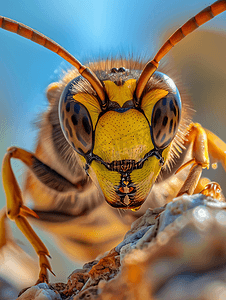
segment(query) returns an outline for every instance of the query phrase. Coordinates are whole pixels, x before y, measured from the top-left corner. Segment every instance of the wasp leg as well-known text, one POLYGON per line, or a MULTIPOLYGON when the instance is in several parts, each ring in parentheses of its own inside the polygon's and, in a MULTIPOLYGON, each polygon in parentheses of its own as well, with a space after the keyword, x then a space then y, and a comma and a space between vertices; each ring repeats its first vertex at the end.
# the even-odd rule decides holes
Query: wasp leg
POLYGON ((201 192, 205 187, 207 185, 211 182, 210 179, 209 179, 205 177, 201 177, 194 191, 194 194, 197 194, 201 192))
POLYGON ((223 195, 222 190, 219 184, 215 182, 211 182, 207 184, 206 184, 202 191, 199 193, 202 193, 204 195, 209 196, 220 201, 225 201, 225 199, 223 195))
POLYGON ((7 244, 7 240, 6 225, 6 208, 4 207, 5 208, 1 209, 0 214, 0 249, 1 249, 7 244))
POLYGON ((191 123, 188 129, 188 134, 187 132, 185 143, 185 147, 188 147, 191 143, 193 146, 193 159, 181 167, 178 171, 185 167, 186 166, 191 163, 193 163, 193 164, 189 172, 188 176, 180 190, 177 196, 179 196, 185 193, 189 194, 189 195, 193 194, 196 187, 199 181, 202 171, 203 168, 209 168, 209 158, 208 153, 207 136, 205 131, 200 124, 196 123, 191 123))
MULTIPOLYGON (((30 242, 35 250, 39 258, 40 266, 40 270, 38 282, 48 282, 48 278, 47 269, 49 269, 51 273, 52 271, 50 264, 46 256, 51 257, 48 250, 29 224, 26 218, 28 215, 32 215, 34 217, 38 217, 37 214, 23 204, 22 195, 21 191, 13 172, 10 161, 12 157, 13 158, 19 159, 23 162, 28 166, 32 165, 33 154, 30 153, 22 149, 14 147, 12 147, 7 150, 3 160, 2 171, 3 186, 5 191, 7 203, 6 214, 11 220, 15 221, 16 224, 30 242)), ((2 236, 4 237, 4 233, 2 236)))
POLYGON ((206 135, 207 133, 208 146, 208 150, 210 155, 214 162, 221 162, 221 163, 225 170, 226 172, 226 144, 218 137, 210 131, 206 129, 205 128, 206 135))

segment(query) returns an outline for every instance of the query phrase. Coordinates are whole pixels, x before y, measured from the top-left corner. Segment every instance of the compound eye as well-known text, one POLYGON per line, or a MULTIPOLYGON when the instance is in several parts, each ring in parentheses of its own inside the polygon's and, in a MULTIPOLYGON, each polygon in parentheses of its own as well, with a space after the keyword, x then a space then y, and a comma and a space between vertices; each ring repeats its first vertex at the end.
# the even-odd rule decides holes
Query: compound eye
POLYGON ((67 140, 72 147, 80 154, 84 156, 88 154, 92 151, 93 145, 93 130, 92 123, 89 112, 85 106, 77 101, 75 101, 73 97, 74 95, 71 91, 71 82, 66 87, 63 93, 62 93, 59 105, 59 117, 62 130, 67 140))
POLYGON ((155 105, 153 109, 152 117, 151 121, 152 135, 155 147, 159 149, 163 149, 167 147, 176 135, 179 125, 181 114, 181 100, 178 91, 176 94, 170 93, 158 101, 155 105))

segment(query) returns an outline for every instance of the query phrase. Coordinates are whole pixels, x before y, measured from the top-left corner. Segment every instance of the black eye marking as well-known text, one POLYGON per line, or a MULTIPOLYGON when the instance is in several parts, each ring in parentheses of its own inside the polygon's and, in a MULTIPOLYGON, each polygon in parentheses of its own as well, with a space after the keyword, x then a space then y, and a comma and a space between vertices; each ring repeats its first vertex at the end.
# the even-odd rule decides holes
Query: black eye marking
POLYGON ((68 119, 66 119, 66 127, 69 132, 70 136, 73 137, 72 129, 71 128, 69 124, 68 119))
POLYGON ((157 101, 153 108, 151 123, 151 127, 150 127, 152 134, 152 138, 154 146, 158 149, 163 149, 167 147, 174 138, 176 133, 179 126, 180 118, 181 102, 180 98, 179 93, 169 93, 163 98, 157 101))
POLYGON ((158 120, 161 116, 161 110, 159 107, 156 111, 154 118, 154 128, 155 126, 156 125, 158 120))
POLYGON ((74 112, 77 114, 79 114, 80 109, 80 105, 77 103, 75 103, 74 106, 74 112))
POLYGON ((86 160, 88 161, 92 155, 93 145, 94 147, 94 141, 93 126, 91 117, 88 108, 74 98, 76 94, 73 88, 81 79, 81 76, 80 76, 70 81, 66 87, 61 95, 59 105, 58 107, 61 130, 70 146, 77 152, 85 157, 86 160))
POLYGON ((82 123, 87 134, 89 135, 91 131, 91 127, 89 123, 89 121, 87 117, 88 116, 84 116, 82 120, 82 123))
POLYGON ((166 104, 166 98, 163 98, 162 101, 162 105, 165 106, 166 104))
POLYGON ((69 101, 66 105, 66 111, 69 112, 70 112, 70 105, 69 101))
POLYGON ((71 117, 71 120, 74 126, 75 124, 75 127, 78 123, 78 122, 77 118, 75 114, 74 113, 71 117))
POLYGON ((170 103, 170 110, 173 111, 175 116, 176 116, 177 112, 176 108, 173 102, 173 100, 171 100, 170 103))
POLYGON ((171 133, 173 124, 173 120, 172 118, 170 122, 169 133, 171 133))
POLYGON ((165 127, 168 121, 168 117, 166 115, 163 120, 162 125, 165 127))

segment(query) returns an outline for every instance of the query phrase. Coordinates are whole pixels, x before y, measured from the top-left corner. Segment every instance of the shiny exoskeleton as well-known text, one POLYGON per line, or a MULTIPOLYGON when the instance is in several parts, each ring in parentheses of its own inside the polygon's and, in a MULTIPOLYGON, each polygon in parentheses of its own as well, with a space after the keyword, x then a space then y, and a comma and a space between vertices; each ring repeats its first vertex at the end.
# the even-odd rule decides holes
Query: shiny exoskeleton
POLYGON ((68 71, 62 80, 49 86, 47 92, 49 108, 42 116, 37 147, 34 154, 13 146, 8 149, 3 161, 2 177, 7 201, 6 209, 1 212, 0 248, 8 242, 4 224, 6 216, 15 222, 31 243, 40 259, 40 269, 39 282, 48 281, 47 268, 52 272, 48 259, 49 251, 30 226, 27 217, 31 216, 48 222, 50 231, 60 234, 64 222, 64 231, 68 225, 67 233, 62 235, 62 240, 67 240, 67 250, 70 251, 71 244, 77 244, 76 254, 84 258, 84 252, 89 253, 93 250, 93 256, 115 244, 117 239, 121 238, 133 218, 129 212, 124 220, 119 221, 110 206, 135 211, 141 207, 145 208, 145 204, 154 206, 156 199, 164 198, 163 203, 185 193, 192 194, 198 191, 223 200, 218 184, 204 184, 200 179, 203 168, 209 168, 209 154, 226 166, 226 145, 217 137, 199 124, 191 123, 187 107, 181 100, 179 92, 172 79, 157 70, 160 61, 172 47, 194 30, 220 13, 226 10, 226 0, 220 0, 205 9, 189 20, 173 34, 159 50, 153 60, 145 64, 132 60, 121 60, 101 61, 84 66, 63 48, 38 32, 22 24, 0 16, 0 27, 23 36, 55 52, 76 68, 68 71), (20 188, 11 167, 11 158, 19 159, 29 167, 24 191, 33 198, 35 205, 34 211, 25 206, 20 188), (167 195, 158 186, 159 178, 163 179, 165 190, 168 184, 176 189, 167 195), (169 173, 174 174, 174 182, 170 182, 169 173), (187 166, 191 168, 179 172, 187 166), (93 244, 94 239, 99 245, 93 244))
POLYGON ((107 71, 102 71, 98 77, 103 83, 106 89, 107 106, 103 110, 99 104, 95 91, 89 83, 79 76, 68 83, 61 96, 59 106, 59 115, 61 127, 67 140, 74 150, 78 153, 85 165, 81 164, 89 175, 89 167, 94 170, 90 175, 93 181, 100 185, 105 198, 110 205, 117 208, 127 208, 134 209, 141 206, 145 200, 161 168, 167 158, 169 147, 178 130, 181 116, 181 101, 179 93, 173 81, 168 76, 156 71, 151 80, 147 85, 139 107, 135 106, 133 99, 134 92, 140 71, 127 70, 122 74, 117 74, 107 71), (146 172, 146 177, 141 181, 142 172, 146 172))

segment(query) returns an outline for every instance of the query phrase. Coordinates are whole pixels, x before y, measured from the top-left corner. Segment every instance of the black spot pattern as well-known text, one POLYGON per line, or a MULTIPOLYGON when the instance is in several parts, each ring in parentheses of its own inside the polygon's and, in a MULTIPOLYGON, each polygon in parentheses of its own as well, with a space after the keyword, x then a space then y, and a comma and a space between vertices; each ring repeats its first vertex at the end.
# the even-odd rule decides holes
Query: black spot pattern
POLYGON ((165 106, 166 104, 166 98, 163 98, 162 101, 162 105, 165 106))
POLYGON ((155 113, 154 118, 154 128, 156 125, 158 120, 161 116, 161 109, 158 108, 155 113))
POLYGON ((72 122, 75 127, 78 123, 78 120, 75 114, 74 113, 71 117, 72 122))
POLYGON ((171 133, 173 124, 173 119, 171 119, 169 129, 169 135, 171 133))
POLYGON ((177 112, 176 108, 173 102, 173 100, 171 100, 170 103, 170 110, 173 111, 175 116, 176 116, 177 112))
POLYGON ((75 103, 74 106, 74 111, 77 115, 78 113, 79 115, 80 107, 79 103, 75 103))
POLYGON ((62 125, 62 130, 65 134, 67 140, 70 146, 79 153, 84 156, 92 150, 93 146, 93 129, 92 120, 88 108, 83 103, 79 102, 84 100, 78 97, 78 101, 74 99, 75 94, 74 91, 73 86, 76 85, 80 77, 79 77, 72 80, 65 88, 61 96, 59 105, 60 109, 59 117, 62 125))
POLYGON ((177 94, 170 94, 161 99, 154 105, 151 122, 152 138, 155 146, 160 149, 163 149, 168 146, 173 139, 175 135, 179 125, 179 113, 181 105, 180 98, 177 94))
POLYGON ((87 116, 84 116, 82 120, 82 123, 87 134, 89 135, 91 131, 91 127, 88 119, 87 116))
POLYGON ((162 125, 165 127, 168 121, 168 117, 166 115, 163 120, 162 125))
POLYGON ((69 112, 70 112, 70 105, 69 101, 66 105, 66 111, 69 112))

